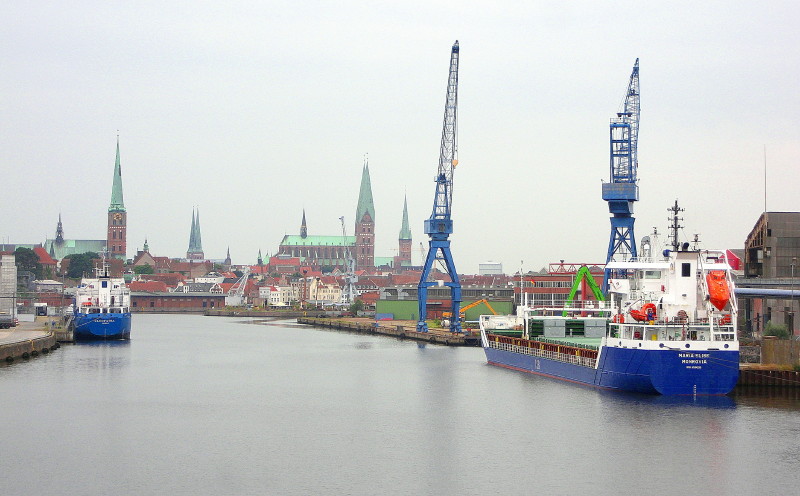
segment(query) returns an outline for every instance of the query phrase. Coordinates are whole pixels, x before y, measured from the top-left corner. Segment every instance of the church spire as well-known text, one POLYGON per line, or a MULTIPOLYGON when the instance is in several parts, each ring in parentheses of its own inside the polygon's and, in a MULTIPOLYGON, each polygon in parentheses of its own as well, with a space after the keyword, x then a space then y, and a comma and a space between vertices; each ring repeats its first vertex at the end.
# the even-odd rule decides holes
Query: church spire
POLYGON ((61 213, 59 213, 59 216, 57 226, 56 236, 54 242, 60 244, 64 242, 64 235, 62 221, 61 217, 61 213))
POLYGON ((407 204, 407 199, 408 198, 404 197, 404 203, 401 228, 399 236, 399 240, 411 240, 412 237, 409 225, 408 217, 407 204))
POLYGON ((108 210, 107 228, 106 249, 110 256, 114 258, 125 260, 127 255, 127 213, 124 205, 120 156, 119 135, 117 135, 116 157, 113 176, 111 200, 108 210))
POLYGON ((369 171, 368 158, 365 157, 365 161, 362 170, 362 175, 358 202, 357 207, 356 215, 355 219, 357 223, 361 222, 366 214, 369 214, 371 222, 375 222, 375 215, 370 176, 369 171))
POLYGON ((358 202, 355 220, 355 231, 356 269, 369 269, 374 267, 374 240, 375 214, 367 156, 365 156, 358 202))
POLYGON ((302 220, 300 231, 300 235, 303 240, 307 237, 307 227, 306 220, 305 209, 303 209, 302 220))
POLYGON ((112 192, 111 199, 108 211, 111 212, 125 212, 125 211, 121 173, 120 152, 119 143, 119 136, 117 136, 116 158, 112 186, 112 192))
POLYGON ((186 258, 191 259, 203 259, 204 255, 202 247, 199 218, 199 209, 194 208, 192 216, 192 222, 190 234, 189 246, 186 258))

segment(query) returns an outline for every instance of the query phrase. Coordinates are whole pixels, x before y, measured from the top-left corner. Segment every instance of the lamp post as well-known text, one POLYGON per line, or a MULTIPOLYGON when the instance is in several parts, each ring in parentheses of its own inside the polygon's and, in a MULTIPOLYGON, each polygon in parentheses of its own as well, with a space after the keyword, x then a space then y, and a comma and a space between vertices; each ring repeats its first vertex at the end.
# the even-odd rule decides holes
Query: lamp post
POLYGON ((797 257, 792 257, 792 271, 790 287, 792 288, 789 294, 789 313, 792 317, 792 327, 789 331, 789 339, 793 340, 794 338, 794 282, 794 267, 797 262, 797 257))

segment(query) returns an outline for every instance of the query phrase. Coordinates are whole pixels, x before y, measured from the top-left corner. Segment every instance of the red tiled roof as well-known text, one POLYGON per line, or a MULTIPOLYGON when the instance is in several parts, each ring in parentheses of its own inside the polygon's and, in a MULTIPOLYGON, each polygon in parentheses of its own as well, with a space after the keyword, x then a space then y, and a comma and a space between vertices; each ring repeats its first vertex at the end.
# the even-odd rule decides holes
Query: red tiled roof
POLYGON ((56 265, 56 262, 49 254, 41 245, 38 245, 33 248, 34 253, 36 254, 39 259, 39 262, 44 265, 56 265))
POLYGON ((159 281, 133 281, 128 284, 128 286, 131 291, 144 292, 167 292, 167 286, 165 282, 159 281))

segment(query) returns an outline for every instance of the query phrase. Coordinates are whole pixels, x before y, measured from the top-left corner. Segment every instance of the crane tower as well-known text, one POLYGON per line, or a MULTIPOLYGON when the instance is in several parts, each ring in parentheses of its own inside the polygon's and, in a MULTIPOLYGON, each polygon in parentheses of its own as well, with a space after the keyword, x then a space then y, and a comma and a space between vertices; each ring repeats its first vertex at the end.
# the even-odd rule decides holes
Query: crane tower
POLYGON ((429 237, 429 249, 425 259, 418 289, 419 320, 417 326, 417 331, 428 332, 426 320, 428 287, 439 284, 437 281, 427 281, 434 262, 439 261, 444 266, 451 280, 442 284, 451 288, 451 317, 450 328, 451 332, 462 332, 458 316, 461 300, 461 287, 451 253, 449 236, 453 231, 453 223, 451 217, 453 178, 453 172, 457 164, 457 100, 459 45, 457 39, 451 50, 449 72, 438 171, 435 179, 436 187, 432 214, 424 223, 424 231, 429 237))
POLYGON ((346 263, 346 270, 344 276, 344 287, 341 296, 340 303, 348 305, 354 303, 357 295, 355 284, 358 278, 355 275, 355 262, 348 247, 344 216, 340 216, 340 220, 342 228, 342 235, 344 250, 344 256, 346 263))
MULTIPOLYGON (((602 200, 607 201, 611 218, 611 232, 606 262, 628 255, 632 258, 637 257, 634 229, 633 205, 639 198, 639 190, 637 182, 637 147, 640 112, 639 59, 637 58, 630 77, 623 109, 610 123, 610 182, 602 184, 602 200)), ((603 291, 607 292, 609 279, 612 275, 610 269, 605 269, 603 291)))

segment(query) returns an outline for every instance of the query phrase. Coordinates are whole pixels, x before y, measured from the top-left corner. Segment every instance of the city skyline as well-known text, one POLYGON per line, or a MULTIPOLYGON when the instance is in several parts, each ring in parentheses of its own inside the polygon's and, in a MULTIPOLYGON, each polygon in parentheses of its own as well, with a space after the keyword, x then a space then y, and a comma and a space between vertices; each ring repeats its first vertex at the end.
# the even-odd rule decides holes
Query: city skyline
POLYGON ((86 1, 71 9, 33 4, 9 5, 9 22, 1 34, 9 76, 3 82, 7 123, 0 137, 6 184, 3 206, 2 239, 12 243, 38 243, 54 235, 59 212, 68 238, 104 238, 118 129, 128 217, 128 258, 148 239, 152 250, 175 257, 187 251, 191 206, 203 212, 203 248, 209 258, 223 258, 229 244, 234 262, 254 260, 259 249, 274 253, 283 235, 298 233, 304 207, 310 234, 338 234, 341 215, 352 228, 363 156, 368 153, 376 214, 376 256, 395 256, 404 198, 407 194, 415 263, 432 205, 450 46, 457 38, 461 46, 459 101, 459 163, 454 180, 452 248, 458 272, 475 273, 479 262, 497 260, 511 273, 521 264, 534 271, 557 259, 595 263, 605 261, 610 215, 600 196, 600 182, 608 179, 608 123, 620 107, 633 62, 640 57, 642 106, 639 152, 640 201, 636 204, 636 239, 666 226, 667 209, 677 198, 683 208, 686 238, 698 232, 706 247, 739 248, 766 205, 769 211, 796 211, 794 168, 800 157, 800 101, 793 89, 800 69, 791 63, 800 35, 794 30, 800 8, 787 1, 761 7, 742 2, 697 5, 688 1, 664 6, 625 3, 612 10, 588 1, 548 6, 505 4, 453 8, 446 2, 361 8, 356 4, 224 5, 199 4, 190 12, 164 5, 148 9, 86 1))

